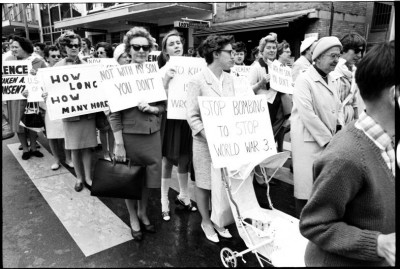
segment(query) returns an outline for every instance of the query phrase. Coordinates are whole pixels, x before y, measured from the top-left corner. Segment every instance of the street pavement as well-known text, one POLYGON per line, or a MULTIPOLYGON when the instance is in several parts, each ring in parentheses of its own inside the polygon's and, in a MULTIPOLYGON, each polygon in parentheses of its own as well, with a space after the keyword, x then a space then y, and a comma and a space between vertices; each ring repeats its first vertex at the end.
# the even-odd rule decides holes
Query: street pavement
MULTIPOLYGON (((50 171, 51 157, 46 139, 41 134, 38 141, 43 147, 39 150, 46 155, 43 159, 32 157, 27 162, 21 159, 22 151, 18 150, 19 143, 16 136, 3 142, 2 197, 3 221, 2 226, 3 252, 3 268, 28 267, 74 267, 78 268, 109 267, 221 267, 220 250, 225 247, 239 252, 247 249, 234 224, 227 226, 234 238, 230 239, 220 238, 220 243, 215 244, 207 240, 200 226, 201 218, 199 212, 191 213, 177 209, 174 203, 178 188, 175 167, 173 171, 173 185, 169 193, 171 216, 171 221, 165 223, 161 218, 160 190, 156 189, 150 191, 148 215, 158 232, 154 234, 145 234, 143 241, 137 242, 132 239, 129 228, 129 216, 123 199, 99 198, 90 196, 90 192, 86 189, 79 193, 74 191, 74 169, 63 167, 56 171, 50 171)), ((293 187, 286 167, 277 177, 286 178, 282 180, 275 179, 270 191, 272 201, 275 208, 294 217, 293 187)), ((255 193, 261 207, 268 208, 266 190, 255 184, 255 193)), ((238 266, 253 267, 259 265, 253 253, 244 254, 245 263, 238 257, 238 266)), ((94 161, 101 156, 101 148, 95 148, 94 161)), ((191 197, 194 201, 193 189, 194 182, 190 182, 191 197)), ((290 163, 285 164, 288 168, 290 163)))

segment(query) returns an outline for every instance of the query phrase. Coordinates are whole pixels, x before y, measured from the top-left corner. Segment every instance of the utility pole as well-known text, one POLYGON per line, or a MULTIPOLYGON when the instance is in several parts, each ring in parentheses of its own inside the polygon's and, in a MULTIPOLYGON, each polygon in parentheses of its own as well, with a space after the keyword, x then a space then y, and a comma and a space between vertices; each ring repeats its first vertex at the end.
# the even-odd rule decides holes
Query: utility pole
POLYGON ((26 15, 26 5, 29 5, 27 4, 21 4, 22 6, 22 12, 24 27, 25 25, 26 38, 29 39, 29 31, 26 15))
POLYGON ((335 3, 331 2, 331 16, 330 21, 329 32, 329 36, 333 35, 332 34, 332 30, 334 18, 334 4, 335 3))

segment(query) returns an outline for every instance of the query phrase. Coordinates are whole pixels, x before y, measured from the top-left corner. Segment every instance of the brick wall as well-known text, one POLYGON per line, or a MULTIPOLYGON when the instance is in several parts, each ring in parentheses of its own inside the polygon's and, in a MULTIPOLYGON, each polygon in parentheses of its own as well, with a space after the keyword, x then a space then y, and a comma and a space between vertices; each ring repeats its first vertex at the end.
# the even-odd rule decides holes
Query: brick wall
MULTIPOLYGON (((356 23, 344 21, 334 21, 332 29, 332 35, 341 38, 344 34, 352 32, 356 32, 360 34, 361 36, 365 37, 366 35, 366 27, 364 23, 356 23)), ((329 32, 330 20, 320 19, 314 22, 310 23, 309 27, 307 28, 305 33, 317 33, 319 34, 319 38, 330 35, 329 34, 329 32)))

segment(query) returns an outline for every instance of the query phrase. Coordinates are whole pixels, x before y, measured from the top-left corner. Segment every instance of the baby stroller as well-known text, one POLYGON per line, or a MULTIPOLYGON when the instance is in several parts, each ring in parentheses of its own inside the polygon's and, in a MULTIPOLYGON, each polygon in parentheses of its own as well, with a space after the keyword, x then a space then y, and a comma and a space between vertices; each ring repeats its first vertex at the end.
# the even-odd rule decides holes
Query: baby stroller
MULTIPOLYGON (((259 206, 255 193, 252 181, 254 171, 244 179, 239 175, 240 173, 235 174, 223 168, 222 178, 237 228, 240 236, 244 241, 248 249, 240 252, 234 251, 226 247, 221 250, 220 255, 222 263, 226 267, 236 267, 238 256, 245 262, 243 255, 250 252, 254 253, 262 268, 264 266, 263 262, 279 267, 298 267, 305 266, 304 261, 304 256, 307 240, 299 233, 299 220, 293 217, 273 208, 272 202, 269 196, 269 186, 267 193, 269 203, 272 209, 264 209, 259 206)), ((290 156, 290 152, 282 152, 269 157, 259 164, 264 178, 267 184, 290 156)))

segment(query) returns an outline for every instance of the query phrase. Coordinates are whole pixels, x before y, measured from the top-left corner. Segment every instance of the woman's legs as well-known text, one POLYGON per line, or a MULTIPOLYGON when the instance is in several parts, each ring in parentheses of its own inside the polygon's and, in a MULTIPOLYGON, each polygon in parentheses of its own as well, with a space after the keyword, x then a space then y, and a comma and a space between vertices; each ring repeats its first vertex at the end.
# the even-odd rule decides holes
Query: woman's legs
POLYGON ((58 139, 48 139, 49 145, 54 158, 54 162, 58 164, 60 163, 59 149, 58 142, 59 142, 58 139))
POLYGON ((209 190, 200 188, 196 186, 195 191, 196 200, 198 207, 200 213, 202 217, 202 220, 201 224, 204 228, 206 233, 209 235, 211 235, 215 233, 213 226, 213 225, 210 219, 209 204, 210 197, 211 191, 209 190))
POLYGON ((163 157, 162 162, 162 167, 161 188, 161 198, 162 212, 169 212, 169 203, 168 194, 170 186, 172 170, 173 166, 172 162, 171 162, 165 157, 163 157))
POLYGON ((83 183, 83 175, 82 171, 83 169, 83 165, 81 161, 80 154, 80 150, 78 149, 75 149, 71 150, 72 163, 73 163, 75 169, 77 180, 76 184, 83 183))
POLYGON ((111 128, 108 131, 108 143, 109 149, 108 147, 108 152, 107 155, 109 152, 111 156, 113 156, 114 142, 115 140, 113 132, 111 128))
POLYGON ((82 158, 84 171, 85 175, 85 179, 86 183, 90 186, 92 185, 92 173, 91 169, 92 159, 92 152, 91 148, 86 148, 82 149, 82 158))
POLYGON ((137 213, 137 204, 138 206, 137 200, 125 199, 125 202, 127 206, 129 214, 131 228, 135 231, 139 231, 140 230, 140 226, 137 213))
POLYGON ((180 191, 179 192, 178 199, 182 200, 185 204, 186 205, 190 204, 190 200, 188 188, 188 183, 189 159, 189 155, 183 155, 179 157, 178 162, 178 169, 177 178, 178 176, 179 187, 180 191))
POLYGON ((74 167, 72 161, 71 150, 65 149, 65 139, 62 139, 62 148, 64 149, 65 157, 65 162, 68 166, 73 167, 74 167))
POLYGON ((23 152, 29 152, 29 150, 27 142, 27 137, 25 133, 26 132, 21 132, 23 133, 17 133, 18 138, 23 148, 23 152))
POLYGON ((138 206, 137 215, 139 219, 144 223, 142 224, 148 225, 150 224, 150 220, 148 219, 147 212, 148 200, 149 194, 149 190, 147 187, 143 186, 142 191, 142 196, 141 200, 138 200, 138 206))

